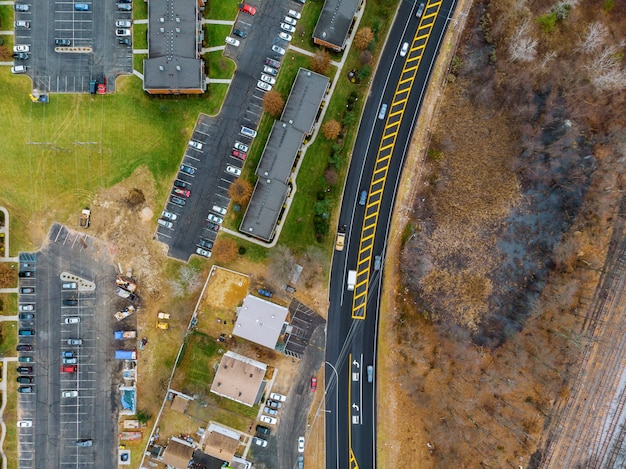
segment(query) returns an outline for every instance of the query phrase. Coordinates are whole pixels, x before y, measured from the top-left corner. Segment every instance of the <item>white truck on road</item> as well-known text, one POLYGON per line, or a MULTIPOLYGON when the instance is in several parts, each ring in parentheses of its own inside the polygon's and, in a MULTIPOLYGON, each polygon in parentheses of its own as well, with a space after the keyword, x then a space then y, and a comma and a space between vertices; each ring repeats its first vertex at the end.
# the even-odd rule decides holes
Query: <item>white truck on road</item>
POLYGON ((348 270, 347 286, 347 290, 349 291, 353 291, 356 283, 357 277, 356 271, 354 270, 350 270, 349 272, 348 270))

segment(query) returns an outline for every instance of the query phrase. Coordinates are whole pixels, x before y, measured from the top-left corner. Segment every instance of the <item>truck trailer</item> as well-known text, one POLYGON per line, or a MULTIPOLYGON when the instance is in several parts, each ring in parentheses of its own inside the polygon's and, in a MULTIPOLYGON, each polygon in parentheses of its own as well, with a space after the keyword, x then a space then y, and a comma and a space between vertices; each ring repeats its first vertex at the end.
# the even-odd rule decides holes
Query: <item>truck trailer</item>
POLYGON ((347 290, 349 291, 353 291, 356 283, 357 277, 357 275, 356 270, 350 270, 349 272, 348 270, 347 286, 347 290))

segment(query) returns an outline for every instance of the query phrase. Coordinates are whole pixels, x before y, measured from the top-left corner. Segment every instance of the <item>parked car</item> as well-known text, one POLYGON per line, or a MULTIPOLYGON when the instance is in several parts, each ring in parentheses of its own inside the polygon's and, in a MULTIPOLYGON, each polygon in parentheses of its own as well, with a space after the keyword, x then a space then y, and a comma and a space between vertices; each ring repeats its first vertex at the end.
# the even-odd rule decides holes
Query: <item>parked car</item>
POLYGON ((116 28, 129 28, 132 26, 132 22, 129 20, 117 20, 115 24, 116 28))
POLYGON ((21 345, 17 345, 16 349, 18 352, 23 351, 32 351, 33 349, 32 345, 26 344, 19 344, 21 345))
POLYGON ((64 391, 61 393, 61 397, 65 398, 78 397, 78 391, 74 390, 70 390, 72 391, 64 391))
POLYGON ((305 440, 304 436, 300 436, 299 438, 298 436, 298 451, 299 453, 303 453, 304 451, 305 440))
POLYGON ((219 231, 220 227, 220 225, 215 223, 210 222, 207 224, 207 228, 212 231, 217 232, 219 231))
POLYGON ((123 45, 132 46, 132 42, 130 38, 126 37, 124 38, 119 38, 118 42, 123 45))
POLYGON ((241 174, 241 169, 238 168, 227 164, 226 171, 227 172, 236 176, 242 175, 241 174))
POLYGON ((282 22, 280 24, 280 28, 285 31, 292 34, 295 33, 296 29, 295 27, 289 24, 282 22))
POLYGON ((61 38, 57 38, 59 39, 55 39, 55 45, 58 46, 65 46, 63 47, 71 46, 71 40, 69 39, 61 38))
POLYGON ((65 365, 61 365, 61 372, 66 373, 73 373, 77 372, 77 365, 69 365, 63 364, 65 365))
POLYGON ((255 15, 256 13, 256 8, 248 4, 242 3, 241 2, 238 6, 239 10, 243 12, 251 15, 255 15))
POLYGON ((18 307, 19 311, 34 311, 35 307, 34 308, 34 304, 20 304, 18 307))
POLYGON ((70 358, 74 357, 74 351, 62 351, 62 355, 61 353, 62 358, 70 358))
POLYGON ((247 153, 237 150, 233 149, 231 153, 232 156, 238 158, 242 160, 245 160, 247 156, 247 153))
POLYGON ((29 58, 29 54, 24 52, 18 52, 12 54, 12 58, 19 60, 26 60, 29 58))
POLYGON ((208 249, 212 249, 214 243, 212 241, 202 238, 201 237, 199 243, 200 247, 208 249))
POLYGON ((293 26, 296 26, 297 22, 298 21, 294 18, 289 17, 291 16, 286 16, 283 18, 283 22, 293 26))
POLYGON ((33 367, 31 366, 18 366, 16 369, 17 373, 22 374, 28 374, 33 372, 33 367))
POLYGON ((32 427, 32 421, 30 420, 21 420, 17 422, 18 429, 19 428, 28 428, 32 427))
POLYGON ((116 36, 121 37, 131 36, 131 31, 130 29, 120 28, 115 30, 117 31, 115 32, 116 36))
POLYGON ((271 76, 264 74, 261 75, 261 80, 272 85, 273 85, 276 83, 276 79, 271 76))
POLYGON ((174 188, 173 190, 173 194, 179 195, 187 198, 190 197, 190 190, 178 188, 174 188))
POLYGON ((277 424, 277 420, 276 418, 264 415, 263 414, 260 418, 260 421, 271 425, 275 425, 277 424))
POLYGON ((174 221, 177 219, 177 215, 171 212, 167 211, 162 211, 162 218, 174 221))
POLYGON ((272 51, 280 55, 284 55, 286 52, 287 51, 283 48, 277 45, 273 45, 272 47, 272 51))
POLYGON ((65 306, 77 306, 78 304, 78 299, 74 298, 67 298, 62 301, 62 304, 65 306))
POLYGON ((93 445, 93 441, 89 439, 83 439, 81 440, 77 440, 76 442, 76 446, 81 447, 90 447, 93 445))
POLYGON ((196 170, 196 169, 190 166, 183 164, 180 166, 180 170, 185 173, 190 175, 194 175, 196 170))
POLYGON ((21 320, 33 320, 34 318, 34 314, 32 313, 19 313, 18 315, 18 319, 21 320))
POLYGON ((219 224, 221 225, 223 222, 223 218, 220 217, 211 213, 208 214, 207 220, 214 223, 219 224))
POLYGON ((237 47, 240 45, 240 41, 236 39, 229 36, 226 36, 225 41, 228 45, 233 45, 231 46, 237 47))
MULTIPOLYGON (((23 278, 29 278, 34 277, 35 273, 36 272, 30 271, 21 271, 19 272, 18 273, 18 277, 23 278)), ((24 69, 25 71, 25 66, 24 69)))
POLYGON ((64 282, 66 283, 62 283, 62 289, 67 290, 77 289, 78 287, 78 286, 77 282, 64 282))
POLYGON ((19 356, 18 358, 18 362, 23 363, 30 363, 34 362, 34 360, 32 356, 19 356))
POLYGON ((286 400, 286 396, 283 395, 278 393, 271 393, 270 396, 271 399, 280 402, 285 402, 286 400))
POLYGON ((211 257, 211 252, 201 248, 197 248, 196 250, 196 254, 207 258, 211 257))
POLYGON ((311 391, 316 391, 317 387, 317 378, 312 376, 310 386, 311 387, 311 391))
POLYGON ((270 407, 277 409, 280 409, 283 405, 282 403, 274 400, 269 400, 269 398, 266 402, 266 404, 270 407))
POLYGON ((261 447, 267 447, 268 443, 267 441, 261 438, 257 437, 253 437, 253 444, 254 444, 261 447))
POLYGON ((271 429, 262 425, 257 425, 255 428, 257 434, 268 435, 271 433, 271 429))
POLYGON ((190 140, 188 143, 188 145, 198 150, 202 150, 203 146, 204 145, 200 142, 194 140, 190 140))
POLYGON ((63 365, 64 364, 69 364, 71 365, 76 364, 78 363, 78 359, 76 357, 73 357, 69 358, 62 358, 63 365))
POLYGON ((262 81, 258 81, 257 84, 257 88, 264 91, 270 91, 272 90, 272 86, 262 81))
POLYGON ((64 319, 64 323, 67 324, 76 324, 80 322, 80 317, 74 316, 72 317, 67 317, 64 319))
POLYGON ((159 225, 169 229, 172 229, 174 225, 173 224, 171 221, 160 219, 158 219, 157 222, 159 225))
POLYGON ((211 210, 221 215, 226 215, 227 211, 227 209, 223 207, 217 205, 213 205, 211 210))
POLYGON ((184 206, 186 202, 185 199, 172 195, 170 197, 170 201, 174 204, 181 206, 184 206))
POLYGON ((284 289, 289 293, 294 294, 296 291, 297 290, 293 287, 289 285, 284 285, 284 289))
POLYGON ((236 141, 234 145, 234 148, 240 150, 244 152, 248 152, 249 148, 248 146, 241 142, 237 141, 236 141))
POLYGON ((292 40, 293 36, 285 32, 281 31, 279 34, 279 38, 289 42, 292 40))
POLYGON ((14 5, 14 9, 15 11, 24 12, 28 12, 30 9, 30 5, 28 4, 21 4, 15 3, 14 5))
POLYGON ((118 10, 123 11, 132 11, 132 4, 130 3, 117 3, 116 5, 118 10))
POLYGON ((30 393, 34 392, 34 390, 32 386, 19 386, 17 390, 19 394, 20 393, 30 393))
POLYGON ((239 29, 233 29, 232 33, 237 36, 241 38, 246 38, 247 34, 248 33, 244 31, 239 29))
POLYGON ((35 288, 33 287, 22 287, 19 289, 19 293, 22 294, 34 294, 35 290, 35 288))
POLYGON ((81 3, 77 3, 75 4, 74 5, 74 9, 78 11, 89 11, 89 4, 81 3))
POLYGON ((263 69, 263 72, 270 75, 276 77, 279 71, 269 66, 265 65, 263 69))
POLYGON ((19 329, 18 331, 18 335, 21 336, 33 336, 35 335, 35 331, 32 329, 19 329))
POLYGON ((298 12, 292 9, 291 8, 288 12, 288 14, 289 16, 294 18, 298 20, 301 19, 301 13, 298 12))
POLYGON ((270 290, 266 289, 259 289, 258 292, 261 295, 268 298, 272 298, 273 294, 270 290))
POLYGON ((281 65, 282 64, 278 61, 269 57, 265 59, 265 65, 271 66, 272 67, 276 69, 279 69, 281 65))
POLYGON ((176 179, 173 184, 176 188, 177 187, 184 189, 189 188, 191 187, 191 183, 178 179, 176 179))
POLYGON ((23 20, 19 20, 14 22, 14 27, 17 29, 30 29, 30 22, 28 21, 23 20))
POLYGON ((21 384, 29 384, 33 382, 33 377, 31 376, 21 376, 17 377, 16 381, 21 384))
POLYGON ((265 406, 267 407, 264 407, 263 412, 269 415, 275 416, 278 415, 278 410, 268 407, 270 406, 265 406))
POLYGON ((70 345, 82 345, 83 341, 81 340, 83 339, 71 338, 67 340, 67 344, 70 345))

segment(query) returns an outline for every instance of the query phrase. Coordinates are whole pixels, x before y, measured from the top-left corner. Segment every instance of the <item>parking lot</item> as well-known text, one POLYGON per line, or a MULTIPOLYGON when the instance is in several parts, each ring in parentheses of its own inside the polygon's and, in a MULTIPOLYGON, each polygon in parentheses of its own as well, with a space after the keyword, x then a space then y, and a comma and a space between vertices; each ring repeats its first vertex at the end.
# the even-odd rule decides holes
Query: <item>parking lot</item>
POLYGON ((115 467, 116 423, 117 406, 112 398, 118 365, 112 359, 114 348, 112 333, 114 327, 110 303, 114 288, 115 272, 103 249, 94 238, 57 224, 51 228, 48 244, 38 253, 21 253, 19 268, 19 303, 20 315, 19 328, 33 331, 34 335, 20 336, 18 349, 28 345, 31 349, 18 351, 18 365, 26 367, 20 372, 20 376, 32 379, 32 383, 20 383, 18 403, 22 418, 32 421, 32 427, 20 429, 19 468, 115 467))
POLYGON ((237 177, 226 170, 229 165, 240 169, 246 161, 232 155, 235 149, 247 153, 254 139, 241 133, 242 126, 256 130, 263 112, 263 101, 266 91, 258 87, 268 58, 280 62, 284 56, 273 51, 272 46, 278 45, 286 50, 289 42, 279 38, 281 24, 289 9, 300 10, 302 6, 294 1, 284 1, 259 4, 252 2, 257 9, 255 16, 240 12, 233 27, 243 32, 246 38, 238 36, 239 46, 226 45, 225 54, 237 63, 237 68, 220 114, 216 119, 202 114, 196 124, 191 139, 202 144, 202 150, 187 146, 181 164, 192 168, 193 174, 179 172, 176 180, 189 184, 190 196, 184 200, 184 205, 173 203, 170 197, 162 210, 175 214, 175 219, 163 217, 162 221, 168 221, 172 224, 159 222, 155 238, 168 245, 170 257, 187 261, 192 254, 201 254, 198 249, 209 251, 201 240, 214 241, 217 233, 207 226, 224 217, 223 213, 213 210, 213 206, 229 208, 228 188, 237 177), (244 151, 236 142, 243 144, 244 151))
POLYGON ((115 32, 115 22, 119 20, 132 20, 132 11, 119 11, 114 0, 99 2, 86 1, 81 3, 58 0, 51 2, 29 2, 29 11, 15 11, 15 21, 26 21, 28 27, 15 27, 15 45, 29 45, 29 58, 24 60, 16 59, 14 64, 27 66, 26 73, 32 77, 34 89, 44 92, 75 93, 89 93, 89 82, 95 79, 107 84, 107 92, 114 91, 116 76, 132 73, 132 46, 120 44, 115 32))

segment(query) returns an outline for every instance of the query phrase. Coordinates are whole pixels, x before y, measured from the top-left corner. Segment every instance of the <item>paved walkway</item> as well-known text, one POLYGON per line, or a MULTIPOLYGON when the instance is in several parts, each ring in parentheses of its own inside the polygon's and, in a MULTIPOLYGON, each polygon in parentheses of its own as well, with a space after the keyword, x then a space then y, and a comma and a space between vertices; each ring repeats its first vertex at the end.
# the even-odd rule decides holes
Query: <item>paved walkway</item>
POLYGON ((148 24, 148 19, 138 19, 133 21, 134 24, 148 24))
POLYGON ((18 293, 18 288, 16 287, 14 288, 0 288, 0 294, 3 293, 18 293))
POLYGON ((14 30, 0 30, 0 35, 14 35, 14 30))
POLYGON ((12 61, 2 61, 1 63, 0 61, 0 65, 9 66, 13 66, 14 64, 14 62, 12 61))
POLYGON ((220 45, 222 46, 217 46, 206 48, 202 48, 201 53, 204 54, 204 53, 217 51, 224 50, 226 46, 224 45, 220 45))
POLYGON ((204 24, 209 24, 228 25, 232 25, 236 22, 233 20, 234 21, 224 20, 204 19, 202 19, 201 23, 204 24))
POLYGON ((207 83, 220 84, 230 84, 232 81, 232 79, 223 79, 207 78, 207 83))
POLYGON ((147 49, 133 49, 133 54, 148 54, 149 52, 149 50, 147 49))

